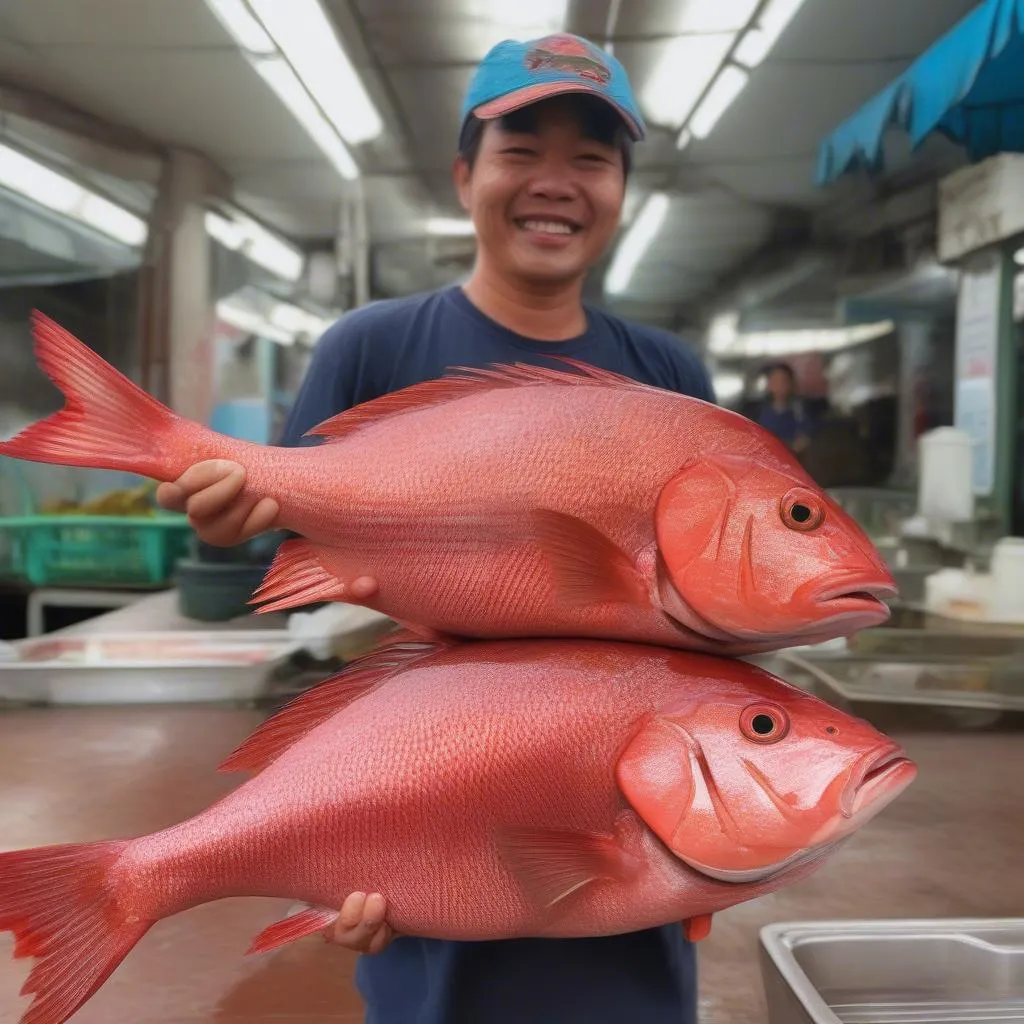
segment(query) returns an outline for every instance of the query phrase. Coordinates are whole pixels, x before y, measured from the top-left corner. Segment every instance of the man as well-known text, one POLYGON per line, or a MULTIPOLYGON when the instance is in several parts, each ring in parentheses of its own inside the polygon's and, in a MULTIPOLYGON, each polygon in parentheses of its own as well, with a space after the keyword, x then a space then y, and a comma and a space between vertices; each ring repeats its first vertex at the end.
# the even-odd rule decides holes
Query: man
POLYGON ((762 371, 766 377, 767 397, 762 405, 757 419, 760 425, 775 435, 797 454, 804 454, 818 428, 818 424, 797 393, 795 373, 789 364, 781 362, 769 365, 762 371))
MULTIPOLYGON (((391 391, 443 375, 449 367, 522 361, 550 365, 549 355, 566 355, 668 389, 714 400, 703 365, 673 335, 625 322, 581 303, 584 278, 608 248, 618 227, 634 142, 643 137, 643 123, 621 65, 581 38, 562 35, 529 43, 506 42, 493 49, 475 73, 467 98, 454 179, 461 203, 472 217, 478 238, 478 257, 468 283, 424 295, 376 303, 350 313, 323 335, 284 432, 284 444, 298 444, 306 430, 335 413, 391 391)), ((367 1024, 683 1024, 696 1020, 695 956, 679 925, 610 938, 463 943, 392 936, 383 921, 386 908, 379 894, 354 894, 346 900, 333 940, 372 955, 360 957, 356 981, 367 1005, 367 1024)), ((274 525, 277 508, 271 499, 242 495, 242 469, 215 462, 194 467, 160 494, 167 507, 187 509, 202 537, 212 543, 234 544, 274 525)), ((357 580, 347 597, 354 602, 375 592, 374 579, 357 580)))

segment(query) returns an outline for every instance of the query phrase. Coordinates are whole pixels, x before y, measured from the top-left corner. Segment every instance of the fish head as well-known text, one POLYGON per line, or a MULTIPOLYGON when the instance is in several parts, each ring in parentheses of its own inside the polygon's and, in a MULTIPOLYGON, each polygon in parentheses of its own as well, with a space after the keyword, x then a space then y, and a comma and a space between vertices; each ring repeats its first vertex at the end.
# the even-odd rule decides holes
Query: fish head
POLYGON ((616 780, 622 794, 660 840, 685 864, 708 878, 727 883, 759 884, 824 858, 901 794, 916 776, 917 768, 898 745, 870 725, 786 684, 751 664, 721 658, 695 681, 691 656, 677 697, 643 720, 616 763, 616 780))
POLYGON ((659 585, 665 610, 687 627, 717 641, 776 641, 779 647, 845 636, 886 621, 891 613, 886 600, 897 594, 895 579, 863 529, 795 463, 757 453, 749 457, 715 454, 698 458, 669 481, 659 496, 654 518, 659 560, 659 585))

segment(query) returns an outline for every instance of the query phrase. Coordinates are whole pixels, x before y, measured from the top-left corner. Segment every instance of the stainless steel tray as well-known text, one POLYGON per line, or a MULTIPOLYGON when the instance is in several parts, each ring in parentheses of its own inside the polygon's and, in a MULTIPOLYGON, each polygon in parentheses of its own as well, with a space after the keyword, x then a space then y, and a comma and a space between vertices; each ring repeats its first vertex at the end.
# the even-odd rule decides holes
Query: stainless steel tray
POLYGON ((133 704, 252 700, 264 694, 273 670, 302 646, 284 630, 211 631, 136 632, 80 635, 54 634, 7 644, 0 662, 0 701, 64 704, 133 704))
POLYGON ((776 924, 763 928, 760 934, 760 962, 771 1024, 991 1024, 1024 1024, 1024 918, 980 919, 845 921, 776 924))
POLYGON ((784 677, 811 690, 822 688, 849 704, 880 703, 1006 712, 1024 712, 1024 657, 1017 653, 999 657, 961 656, 946 654, 886 654, 803 650, 778 652, 784 677))

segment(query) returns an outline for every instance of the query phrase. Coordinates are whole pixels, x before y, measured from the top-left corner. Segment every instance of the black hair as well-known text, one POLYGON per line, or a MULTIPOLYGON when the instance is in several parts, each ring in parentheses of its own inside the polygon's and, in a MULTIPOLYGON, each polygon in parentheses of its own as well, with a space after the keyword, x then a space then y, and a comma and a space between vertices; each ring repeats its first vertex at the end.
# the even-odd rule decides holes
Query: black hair
POLYGON ((795 381, 796 377, 795 372, 790 364, 782 361, 777 361, 765 365, 761 372, 766 378, 776 371, 781 371, 788 377, 791 383, 795 381))
MULTIPOLYGON (((502 116, 498 122, 505 131, 536 135, 538 128, 541 104, 570 100, 579 117, 584 137, 601 144, 617 148, 622 156, 624 175, 628 178, 633 166, 633 141, 621 116, 605 101, 597 97, 583 94, 569 94, 539 101, 502 116)), ((479 151, 486 122, 469 114, 459 140, 458 153, 472 169, 479 151)))

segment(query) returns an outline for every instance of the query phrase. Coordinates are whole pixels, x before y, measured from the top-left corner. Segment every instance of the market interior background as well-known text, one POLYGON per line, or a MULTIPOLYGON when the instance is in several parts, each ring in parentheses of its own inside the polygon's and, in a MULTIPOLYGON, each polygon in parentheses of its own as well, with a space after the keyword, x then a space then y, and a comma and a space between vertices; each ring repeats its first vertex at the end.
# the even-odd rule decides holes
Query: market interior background
MULTIPOLYGON (((1019 869, 1024 748, 1016 731, 1024 704, 1024 541, 1024 468, 1021 340, 1024 188, 1018 106, 1024 96, 1024 4, 1009 0, 414 0, 0 0, 0 437, 58 408, 61 399, 34 364, 28 316, 38 306, 175 409, 233 435, 273 444, 320 331, 347 309, 460 281, 472 266, 475 240, 449 185, 461 100, 471 69, 496 41, 567 29, 590 37, 625 63, 651 128, 630 184, 621 238, 588 284, 588 301, 674 332, 708 361, 720 403, 755 417, 765 399, 764 365, 785 359, 822 427, 801 459, 869 530, 902 586, 890 625, 825 649, 787 651, 770 660, 774 671, 891 731, 920 763, 919 781, 811 881, 720 915, 701 952, 702 1016, 710 1024, 1024 1020, 1024 880, 1019 869)), ((245 602, 266 567, 266 543, 221 552, 198 545, 182 518, 155 514, 147 481, 115 474, 0 461, 0 640, 0 789, 0 847, 148 832, 195 812, 233 783, 212 769, 271 709, 375 642, 389 623, 345 605, 297 616, 247 616, 245 602), (185 666, 173 638, 145 638, 148 663, 95 641, 102 634, 196 634, 254 655, 246 667, 185 666)), ((348 954, 310 939, 262 959, 241 957, 252 935, 281 914, 274 901, 224 901, 160 924, 76 1019, 82 1022, 361 1021, 348 954)), ((18 1020, 24 964, 10 962, 11 937, 0 934, 0 1024, 18 1020)))

